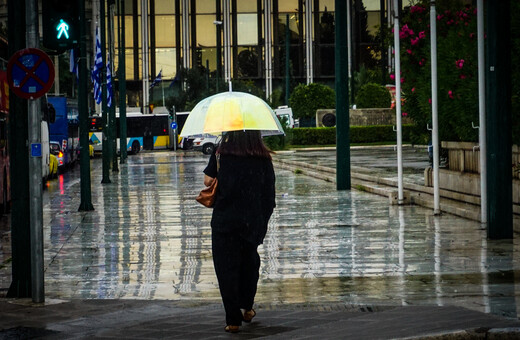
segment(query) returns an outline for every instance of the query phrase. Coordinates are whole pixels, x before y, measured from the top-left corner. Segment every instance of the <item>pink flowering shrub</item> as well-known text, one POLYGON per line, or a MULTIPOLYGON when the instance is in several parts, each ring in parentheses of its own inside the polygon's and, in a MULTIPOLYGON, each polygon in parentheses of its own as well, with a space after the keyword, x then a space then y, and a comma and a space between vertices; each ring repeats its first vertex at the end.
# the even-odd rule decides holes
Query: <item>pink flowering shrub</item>
MULTIPOLYGON (((472 128, 471 122, 478 123, 478 98, 477 41, 476 37, 477 27, 476 9, 472 6, 464 5, 460 1, 448 0, 438 0, 436 4, 437 20, 437 62, 439 131, 441 140, 470 141, 478 141, 478 131, 472 128)), ((427 129, 427 124, 431 124, 431 98, 430 17, 430 0, 423 0, 417 2, 407 10, 403 12, 400 34, 402 79, 407 79, 402 84, 403 97, 405 98, 403 109, 416 123, 416 129, 413 135, 414 143, 427 143, 430 137, 430 133, 427 129)))

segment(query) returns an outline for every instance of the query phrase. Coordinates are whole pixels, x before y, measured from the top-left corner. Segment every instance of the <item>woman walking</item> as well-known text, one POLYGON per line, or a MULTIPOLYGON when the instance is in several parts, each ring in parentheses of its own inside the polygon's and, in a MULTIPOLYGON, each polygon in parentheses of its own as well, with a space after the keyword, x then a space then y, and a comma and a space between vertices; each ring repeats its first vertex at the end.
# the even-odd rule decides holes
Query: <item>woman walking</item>
POLYGON ((216 177, 218 181, 216 198, 211 222, 212 234, 212 246, 214 265, 226 314, 226 332, 238 332, 242 322, 250 322, 256 314, 253 307, 259 277, 260 259, 257 250, 258 245, 262 244, 267 230, 268 222, 275 206, 275 178, 270 152, 263 143, 260 132, 247 130, 226 132, 220 145, 212 155, 205 170, 204 185, 209 186, 216 177))

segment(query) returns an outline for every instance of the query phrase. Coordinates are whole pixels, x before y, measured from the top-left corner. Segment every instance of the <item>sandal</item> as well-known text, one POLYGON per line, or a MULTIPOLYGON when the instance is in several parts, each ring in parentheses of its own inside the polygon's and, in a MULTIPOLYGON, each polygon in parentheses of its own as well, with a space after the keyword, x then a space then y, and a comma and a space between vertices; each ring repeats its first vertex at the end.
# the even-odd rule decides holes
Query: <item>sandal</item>
POLYGON ((239 326, 233 325, 228 325, 225 327, 225 331, 231 333, 235 333, 239 332, 239 326))
POLYGON ((244 312, 243 317, 243 321, 249 324, 256 315, 256 311, 254 309, 250 309, 252 310, 246 311, 244 312))

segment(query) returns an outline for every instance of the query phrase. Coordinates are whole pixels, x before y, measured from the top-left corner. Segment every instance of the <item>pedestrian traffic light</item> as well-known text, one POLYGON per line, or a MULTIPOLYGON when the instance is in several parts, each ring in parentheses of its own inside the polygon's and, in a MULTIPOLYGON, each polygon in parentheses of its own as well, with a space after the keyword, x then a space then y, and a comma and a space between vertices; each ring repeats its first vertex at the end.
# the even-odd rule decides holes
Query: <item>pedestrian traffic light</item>
POLYGON ((55 0, 42 0, 42 24, 43 46, 51 50, 62 51, 73 48, 79 41, 79 18, 78 1, 76 0, 67 1, 55 0))

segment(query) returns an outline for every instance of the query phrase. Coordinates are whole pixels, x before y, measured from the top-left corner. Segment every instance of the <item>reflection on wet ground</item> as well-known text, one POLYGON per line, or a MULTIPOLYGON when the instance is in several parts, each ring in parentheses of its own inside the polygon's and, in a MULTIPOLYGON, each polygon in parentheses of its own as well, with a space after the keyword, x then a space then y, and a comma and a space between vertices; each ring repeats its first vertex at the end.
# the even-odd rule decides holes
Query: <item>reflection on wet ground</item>
MULTIPOLYGON (((519 304, 519 241, 489 241, 479 223, 449 215, 433 216, 430 210, 413 206, 388 206, 388 199, 358 191, 335 191, 335 185, 282 170, 277 170, 277 207, 269 225, 269 231, 264 243, 259 249, 262 259, 261 274, 257 302, 272 304, 342 302, 356 304, 391 305, 457 305, 480 311, 516 317, 519 304)), ((178 155, 172 152, 150 152, 128 157, 128 163, 120 166, 120 173, 110 173, 112 183, 101 185, 101 159, 92 160, 92 200, 96 211, 77 212, 80 198, 79 167, 49 183, 44 199, 45 286, 47 297, 65 299, 185 299, 218 301, 220 297, 212 263, 210 229, 211 210, 201 206, 193 200, 202 186, 202 171, 208 158, 198 153, 178 155)), ((3 264, 10 256, 9 235, 4 233, 0 258, 3 264)), ((8 263, 0 272, 2 288, 6 288, 10 281, 10 268, 8 263)), ((8 229, 7 218, 2 218, 2 230, 8 229)))
MULTIPOLYGON (((397 151, 394 146, 380 147, 362 147, 352 147, 350 151, 351 155, 350 161, 352 170, 359 173, 377 175, 378 177, 397 180, 397 151)), ((404 181, 416 184, 424 185, 424 171, 429 165, 427 149, 424 145, 415 147, 406 144, 402 149, 404 181)), ((326 150, 316 150, 312 151, 302 150, 296 152, 292 151, 278 153, 276 157, 286 160, 302 161, 307 163, 334 168, 336 167, 336 149, 330 148, 326 150)))

